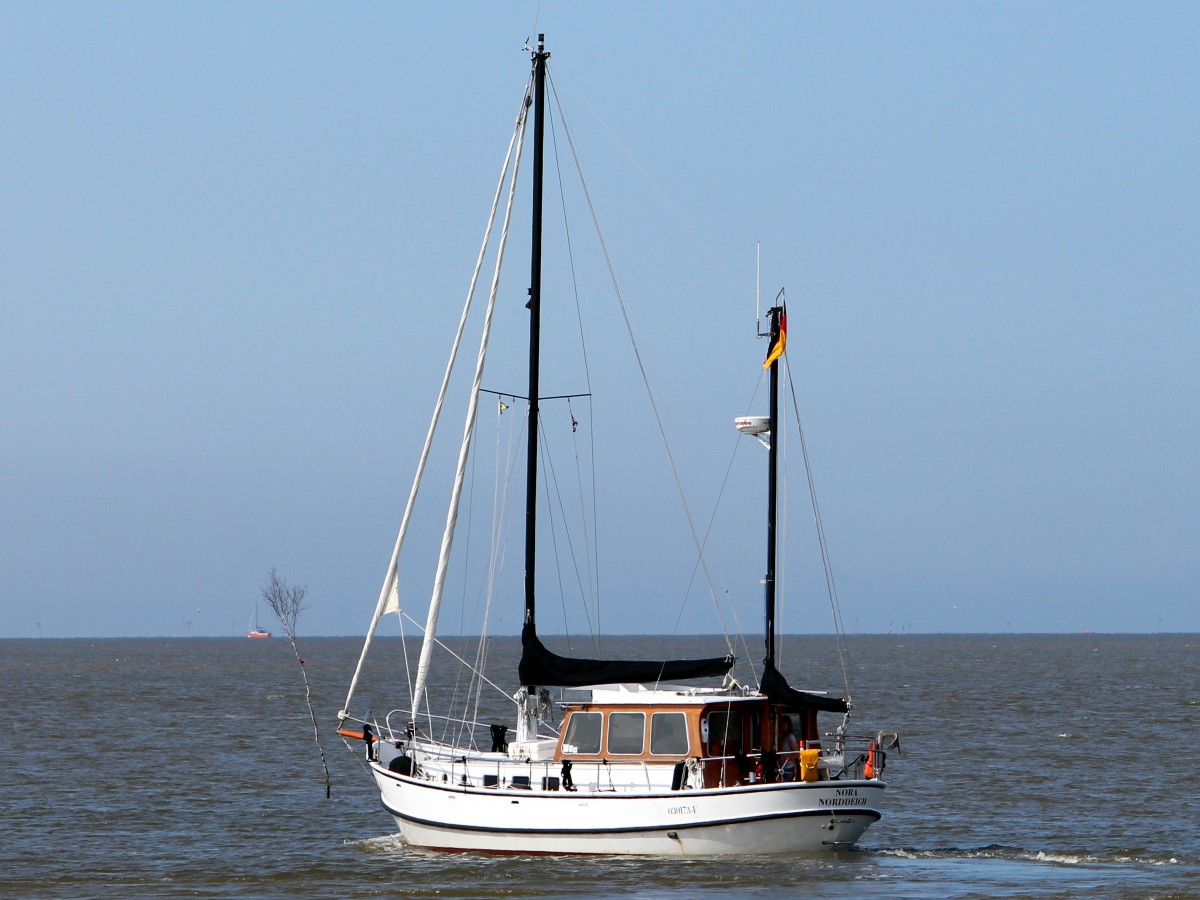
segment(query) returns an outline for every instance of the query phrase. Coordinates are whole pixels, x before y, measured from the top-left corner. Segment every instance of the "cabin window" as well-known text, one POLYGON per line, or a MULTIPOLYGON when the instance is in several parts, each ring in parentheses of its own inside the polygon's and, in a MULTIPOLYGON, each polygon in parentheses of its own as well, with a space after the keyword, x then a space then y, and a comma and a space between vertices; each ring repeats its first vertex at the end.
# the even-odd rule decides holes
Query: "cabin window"
POLYGON ((644 747, 645 713, 639 712, 614 712, 609 714, 608 745, 608 754, 635 755, 642 755, 644 747))
POLYGON ((737 711, 716 711, 708 713, 708 755, 717 757, 732 755, 743 752, 742 729, 742 713, 737 711))
POLYGON ((573 712, 569 718, 563 740, 563 752, 594 755, 599 754, 601 746, 602 713, 597 712, 573 712))
POLYGON ((688 755, 689 745, 686 716, 684 712, 660 712, 652 715, 651 724, 650 751, 652 755, 688 755))

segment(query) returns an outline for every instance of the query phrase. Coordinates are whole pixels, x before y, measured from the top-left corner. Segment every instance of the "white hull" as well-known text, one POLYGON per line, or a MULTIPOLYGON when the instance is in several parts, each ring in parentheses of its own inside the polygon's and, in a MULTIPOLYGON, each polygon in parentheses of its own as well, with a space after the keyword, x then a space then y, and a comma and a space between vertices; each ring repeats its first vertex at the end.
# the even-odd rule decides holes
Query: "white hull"
POLYGON ((824 852, 849 849, 876 819, 885 784, 878 780, 775 784, 678 791, 651 790, 640 793, 580 790, 575 792, 484 788, 436 783, 395 774, 376 764, 371 764, 385 808, 395 817, 405 844, 423 848, 504 853, 661 855, 668 856, 824 852))

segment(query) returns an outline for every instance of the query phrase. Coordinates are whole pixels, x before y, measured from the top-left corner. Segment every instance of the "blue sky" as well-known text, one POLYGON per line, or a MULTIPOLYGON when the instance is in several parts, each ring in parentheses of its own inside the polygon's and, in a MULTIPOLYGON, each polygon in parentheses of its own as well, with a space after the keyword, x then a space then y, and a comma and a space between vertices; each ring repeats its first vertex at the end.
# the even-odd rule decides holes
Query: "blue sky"
MULTIPOLYGON (((238 634, 271 567, 311 590, 305 633, 359 634, 373 608, 528 66, 522 43, 541 29, 619 272, 679 443, 681 468, 701 514, 713 505, 763 352, 753 324, 755 242, 762 241, 764 293, 787 287, 792 337, 789 348, 846 623, 851 631, 1200 631, 1200 373, 1200 254, 1200 8, 1188 3, 644 4, 163 4, 147 3, 0 5, 1 296, 0 637, 238 634)), ((593 427, 618 478, 604 539, 605 621, 626 632, 714 631, 693 596, 677 625, 692 550, 663 464, 639 465, 655 444, 624 436, 620 412, 648 421, 636 381, 616 378, 593 427)), ((518 299, 528 283, 520 236, 503 289, 518 299)), ((813 615, 791 613, 791 630, 827 630, 819 596, 813 615)), ((430 554, 442 513, 432 512, 413 550, 430 554)), ((596 265, 580 270, 587 296, 608 279, 596 265)), ((516 612, 493 614, 498 631, 516 633, 516 612)), ((803 517, 802 479, 792 474, 790 498, 803 517)), ((561 391, 580 388, 551 364, 561 391)))

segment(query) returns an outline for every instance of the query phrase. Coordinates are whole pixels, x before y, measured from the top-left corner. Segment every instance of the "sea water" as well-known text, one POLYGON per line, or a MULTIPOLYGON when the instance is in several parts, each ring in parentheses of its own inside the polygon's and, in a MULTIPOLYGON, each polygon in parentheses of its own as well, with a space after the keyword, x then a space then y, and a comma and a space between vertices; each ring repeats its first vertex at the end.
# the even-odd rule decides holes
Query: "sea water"
MULTIPOLYGON (((404 849, 361 761, 362 745, 336 737, 336 720, 361 644, 353 638, 304 638, 299 637, 332 782, 329 799, 299 666, 287 640, 210 639, 0 640, 0 691, 5 715, 0 754, 0 895, 19 897, 634 897, 827 897, 996 898, 1097 897, 1200 898, 1200 635, 850 635, 848 671, 858 730, 893 729, 901 733, 901 754, 889 754, 884 818, 869 829, 857 850, 827 856, 696 859, 496 857, 404 849)), ((408 696, 402 641, 378 638, 356 710, 382 718, 408 696)), ((831 639, 819 637, 787 638, 781 667, 795 687, 844 691, 831 639)), ((724 640, 698 637, 611 638, 605 656, 719 655, 724 640)), ((488 668, 501 686, 511 690, 519 641, 499 637, 488 644, 488 668)), ((443 666, 432 688, 435 697, 466 688, 443 666)), ((483 699, 488 713, 503 721, 507 700, 497 691, 483 699)), ((452 646, 473 656, 478 642, 463 638, 452 646)))

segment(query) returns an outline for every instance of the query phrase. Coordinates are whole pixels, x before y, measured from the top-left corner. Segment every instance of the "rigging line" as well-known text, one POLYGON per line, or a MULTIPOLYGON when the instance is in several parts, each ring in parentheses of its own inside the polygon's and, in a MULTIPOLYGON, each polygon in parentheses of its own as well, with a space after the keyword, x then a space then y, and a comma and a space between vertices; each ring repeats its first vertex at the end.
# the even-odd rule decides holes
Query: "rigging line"
POLYGON ((543 488, 541 495, 544 499, 550 527, 549 532, 555 565, 554 569, 558 585, 558 590, 563 621, 564 635, 566 636, 568 649, 572 652, 571 643, 571 634, 562 582, 562 567, 559 559, 557 530, 554 519, 554 507, 551 501, 551 486, 553 485, 557 494, 557 484, 553 470, 553 461, 549 452, 545 435, 539 420, 538 436, 540 453, 545 463, 538 471, 543 481, 543 488))
POLYGON ((564 121, 564 130, 577 170, 583 192, 622 317, 654 416, 689 528, 709 589, 710 597, 726 638, 727 647, 732 655, 733 650, 706 559, 704 555, 697 528, 688 503, 685 490, 658 405, 655 398, 646 364, 635 336, 634 328, 619 285, 614 265, 601 229, 597 212, 584 177, 580 158, 575 146, 571 132, 564 121))
POLYGON ((349 710, 356 687, 379 621, 386 611, 389 597, 393 590, 397 590, 398 560, 407 532, 426 465, 428 460, 473 300, 477 283, 486 255, 509 168, 513 158, 514 149, 522 142, 528 107, 527 101, 532 94, 533 80, 532 75, 526 86, 489 213, 481 245, 473 271, 457 330, 421 453, 385 578, 341 712, 345 713, 349 710))
MULTIPOLYGON (((780 465, 777 474, 777 508, 784 511, 776 525, 778 548, 786 548, 789 518, 786 512, 788 508, 789 473, 787 457, 788 433, 782 425, 779 429, 778 446, 780 465)), ((776 604, 775 608, 776 632, 780 635, 778 653, 778 665, 782 666, 784 662, 783 649, 784 641, 782 636, 786 633, 786 604, 788 585, 788 561, 786 552, 777 553, 775 577, 776 581, 776 604)))
MULTIPOLYGON (((481 587, 483 595, 483 619, 480 624, 479 639, 476 649, 474 666, 476 671, 485 671, 487 637, 489 625, 492 590, 492 575, 496 552, 495 533, 495 515, 498 503, 496 492, 500 484, 502 416, 501 399, 497 403, 492 482, 492 507, 491 524, 492 538, 489 543, 490 547, 486 581, 481 587)), ((467 701, 464 705, 463 719, 477 721, 482 692, 482 683, 473 677, 467 701)))
MULTIPOLYGON (((733 634, 743 649, 744 657, 749 663, 751 675, 758 685, 758 675, 754 668, 753 656, 747 643, 745 630, 741 623, 740 614, 746 603, 746 596, 743 586, 736 601, 725 592, 727 605, 734 624, 733 634)), ((752 529, 751 522, 755 516, 752 504, 746 503, 746 524, 744 530, 745 536, 738 585, 745 585, 748 577, 752 529)), ((733 465, 743 443, 740 435, 734 438, 733 451, 717 503, 714 507, 713 516, 714 522, 733 465)), ((765 379, 765 375, 760 374, 748 403, 744 408, 753 410, 759 390, 765 379)), ((747 493, 748 497, 758 496, 754 486, 757 482, 759 470, 758 465, 750 468, 752 483, 751 488, 747 493)))
POLYGON ((432 593, 427 616, 426 639, 423 643, 417 671, 416 695, 413 699, 412 717, 415 721, 427 677, 431 651, 428 638, 435 634, 454 537, 464 471, 476 425, 480 390, 490 337, 500 278, 516 194, 525 130, 519 130, 517 151, 508 188, 505 211, 497 246, 495 262, 485 310, 461 444, 456 465, 454 484, 444 526, 432 593))
POLYGON ((412 696, 413 692, 412 671, 409 656, 407 636, 404 630, 404 619, 403 615, 398 615, 397 618, 400 631, 401 643, 404 661, 405 673, 409 695, 412 696))
MULTIPOLYGON (((590 426, 588 430, 588 455, 590 475, 590 494, 591 504, 590 519, 598 524, 593 530, 590 543, 589 564, 591 568, 589 578, 595 610, 595 626, 597 638, 597 646, 599 646, 599 637, 603 632, 601 614, 600 554, 596 473, 596 425, 595 405, 591 396, 587 397, 588 407, 588 421, 590 426)), ((582 478, 579 480, 582 492, 582 478)))
MULTIPOLYGON (((451 743, 460 746, 466 741, 475 749, 476 743, 473 731, 469 730, 470 723, 469 716, 474 695, 476 691, 477 681, 472 671, 468 668, 470 675, 467 686, 464 690, 459 721, 456 735, 451 743)), ((451 719, 458 709, 457 683, 449 705, 451 719)), ((483 661, 480 657, 480 646, 476 645, 475 664, 478 669, 482 671, 483 661)), ((486 636, 480 636, 480 644, 486 640, 486 636)), ((460 666, 460 674, 464 668, 460 666)))
MULTIPOLYGON (((457 677, 449 699, 448 707, 452 714, 457 708, 458 698, 461 686, 461 675, 464 669, 459 666, 459 673, 457 677)), ((448 716, 443 719, 442 732, 441 737, 437 739, 446 742, 450 742, 455 740, 449 736, 449 730, 454 724, 452 718, 448 716)), ((457 737, 461 738, 462 732, 460 725, 457 737)), ((430 705, 426 702, 425 706, 428 710, 430 705)), ((432 726, 430 733, 432 737, 432 726)))
MULTIPOLYGON (((480 679, 473 677, 467 701, 463 708, 463 719, 477 722, 479 718, 479 707, 481 702, 482 686, 480 679)), ((485 670, 488 653, 488 647, 489 639, 487 634, 480 634, 475 659, 476 670, 481 672, 485 670)), ((474 736, 471 732, 472 745, 474 746, 474 736)))
MULTIPOLYGON (((477 455, 472 451, 469 461, 469 473, 466 502, 465 547, 461 557, 461 569, 463 573, 469 572, 471 568, 471 550, 474 533, 473 527, 475 490, 477 483, 477 455)), ((452 711, 458 708, 460 687, 463 693, 462 706, 464 720, 471 701, 475 680, 473 676, 469 677, 466 687, 462 687, 463 668, 461 666, 456 674, 454 686, 449 702, 449 707, 452 711)), ((469 633, 467 626, 467 599, 469 579, 463 575, 460 597, 459 635, 463 636, 469 633)), ((464 731, 463 721, 458 724, 457 739, 461 741, 464 731)), ((478 667, 482 671, 482 666, 479 661, 479 651, 476 650, 476 659, 478 667)), ((482 636, 487 633, 482 625, 478 633, 482 636)), ((448 719, 445 728, 449 729, 452 723, 448 719)), ((474 746, 474 735, 468 736, 474 746)), ((478 603, 474 609, 478 616, 478 603)))
MULTIPOLYGON (((352 746, 347 738, 343 736, 341 738, 343 744, 352 754, 361 768, 369 774, 370 770, 369 766, 361 751, 361 742, 356 739, 356 746, 352 746)), ((354 720, 350 717, 346 717, 349 719, 354 720)))
MULTIPOLYGON (((828 552, 815 488, 815 484, 799 409, 795 386, 790 365, 786 365, 787 379, 792 400, 794 416, 797 427, 813 513, 815 526, 834 623, 837 647, 847 701, 851 700, 851 693, 848 672, 848 647, 846 643, 844 625, 831 564, 828 552)), ((786 361, 787 353, 785 349, 783 356, 786 361)))
MULTIPOLYGON (((597 654, 600 654, 599 599, 596 591, 595 572, 592 557, 593 542, 592 533, 588 527, 589 519, 587 497, 584 490, 584 480, 579 449, 578 423, 569 398, 567 404, 572 426, 572 447, 581 524, 584 536, 585 585, 581 583, 580 589, 585 611, 588 612, 588 597, 596 606, 596 623, 592 625, 590 612, 588 616, 589 625, 592 629, 592 642, 597 654)), ((594 464, 589 468, 593 475, 592 483, 593 491, 591 495, 594 501, 594 464)), ((593 518, 596 511, 593 502, 592 513, 593 518)), ((589 411, 593 407, 588 397, 589 411)), ((578 566, 576 566, 578 579, 578 566)))
POLYGON ((558 501, 558 510, 571 566, 575 571, 575 583, 582 600, 583 612, 588 620, 588 627, 593 646, 599 650, 599 645, 596 641, 596 631, 593 627, 592 616, 587 604, 587 592, 578 562, 578 555, 575 551, 575 542, 571 537, 571 530, 567 525, 566 506, 563 500, 563 492, 558 483, 558 470, 554 465, 553 457, 550 451, 550 442, 544 428, 539 428, 542 456, 546 461, 545 486, 546 508, 551 517, 551 538, 554 549, 554 561, 558 575, 558 583, 559 597, 563 607, 563 624, 566 629, 566 593, 563 587, 562 565, 558 563, 558 537, 553 528, 553 506, 550 499, 552 494, 558 501))
MULTIPOLYGON (((507 427, 508 443, 507 460, 502 452, 501 431, 500 425, 502 412, 497 414, 496 451, 493 480, 493 505, 490 546, 485 593, 485 611, 481 637, 487 636, 490 625, 490 609, 495 596, 497 579, 503 568, 507 550, 507 535, 512 532, 505 524, 505 516, 511 508, 508 503, 510 497, 514 469, 519 458, 519 450, 526 431, 527 414, 520 427, 507 427)), ((475 700, 471 718, 478 721, 479 705, 482 701, 482 678, 476 683, 475 700)), ((478 671, 485 672, 486 650, 481 639, 481 653, 477 655, 478 671)))
MULTIPOLYGON (((749 503, 746 506, 746 524, 745 524, 740 584, 744 586, 747 582, 750 569, 752 524, 756 514, 753 505, 749 503)), ((744 630, 740 622, 740 611, 745 608, 747 598, 743 587, 737 606, 732 609, 738 628, 737 633, 742 643, 756 686, 760 685, 757 673, 754 668, 754 657, 749 650, 744 630)), ((757 495, 761 467, 756 465, 751 467, 751 485, 747 495, 752 497, 757 495)), ((754 394, 757 398, 757 387, 761 385, 764 379, 760 378, 754 394)), ((753 408, 753 398, 749 408, 753 408)), ((761 575, 757 580, 761 583, 761 575)))
MULTIPOLYGON (((732 443, 733 448, 721 486, 704 537, 704 546, 707 546, 709 537, 731 476, 735 461, 743 443, 741 435, 736 435, 732 443)), ((744 630, 741 626, 737 608, 731 598, 728 602, 730 611, 735 623, 735 634, 742 644, 746 659, 750 661, 751 673, 757 681, 758 677, 753 668, 753 660, 746 641, 744 630)), ((742 579, 740 583, 744 583, 748 567, 750 526, 747 522, 746 539, 743 552, 742 579)), ((760 375, 746 409, 752 409, 765 376, 760 375)), ((699 564, 698 560, 693 570, 685 597, 690 593, 699 564)), ((682 618, 682 608, 676 622, 676 633, 682 618)), ((747 517, 752 517, 752 511, 747 503, 747 517)), ((758 468, 753 467, 752 472, 757 474, 758 468)), ((750 491, 748 496, 755 496, 754 492, 750 491)))
MULTIPOLYGON (((552 145, 558 182, 568 260, 570 269, 585 381, 590 399, 592 388, 588 351, 583 321, 582 307, 570 228, 570 220, 567 214, 564 182, 558 146, 554 114, 556 107, 565 130, 567 126, 567 120, 555 82, 548 66, 547 75, 554 103, 549 106, 552 145)), ((587 552, 588 582, 595 607, 595 621, 592 634, 593 644, 599 654, 601 627, 599 548, 598 528, 593 534, 589 534, 587 524, 590 518, 585 514, 582 518, 587 552)), ((593 428, 589 440, 591 451, 591 494, 592 502, 591 521, 597 521, 596 491, 594 410, 589 398, 589 409, 593 411, 593 428)), ((577 476, 581 495, 580 499, 581 509, 586 509, 586 503, 582 494, 583 479, 577 476)), ((578 454, 576 464, 578 473, 578 454)))
POLYGON ((522 459, 521 449, 524 443, 528 419, 528 408, 520 426, 515 425, 510 428, 507 456, 507 463, 503 470, 503 479, 499 479, 500 471, 498 466, 496 496, 498 500, 494 502, 491 545, 493 549, 492 555, 489 560, 488 581, 488 604, 495 595, 495 587, 499 574, 503 569, 508 547, 507 536, 512 533, 511 523, 512 509, 509 502, 512 496, 512 489, 516 472, 522 459))
POLYGON ((720 267, 731 284, 741 284, 741 276, 734 274, 727 261, 720 256, 713 247, 654 180, 626 146, 621 141, 571 79, 568 73, 564 71, 564 77, 610 138, 644 179, 667 208, 684 226, 697 242, 720 267))
MULTIPOLYGON (((580 569, 580 556, 575 549, 575 541, 570 528, 566 527, 566 505, 564 501, 565 492, 558 486, 558 471, 551 462, 547 462, 551 465, 554 484, 554 497, 558 498, 559 513, 563 522, 563 533, 565 537, 572 568, 575 572, 575 584, 583 609, 583 613, 587 618, 593 647, 599 655, 600 650, 599 627, 592 624, 592 612, 588 607, 588 590, 589 582, 580 569)), ((580 492, 580 517, 582 521, 584 544, 584 558, 587 558, 587 509, 582 504, 582 486, 580 492)), ((574 438, 578 432, 574 413, 570 413, 570 402, 568 402, 568 411, 571 417, 572 451, 576 448, 574 438)), ((572 454, 576 464, 576 484, 581 481, 578 477, 578 453, 572 454)), ((587 570, 586 564, 583 571, 587 570)))
MULTIPOLYGON (((554 553, 554 570, 557 574, 559 601, 563 608, 563 625, 570 647, 570 627, 566 610, 566 593, 563 587, 563 566, 559 563, 558 550, 558 529, 554 528, 554 509, 551 500, 551 494, 558 499, 558 509, 569 557, 575 572, 575 583, 583 599, 583 611, 588 619, 588 629, 592 628, 592 617, 588 611, 586 590, 583 589, 583 583, 570 530, 566 525, 566 509, 563 503, 563 493, 558 484, 558 471, 554 466, 554 462, 545 430, 539 427, 538 436, 541 447, 542 457, 547 462, 541 477, 545 480, 546 511, 551 521, 550 538, 554 553)), ((595 631, 592 630, 592 642, 595 647, 595 631)))
MULTIPOLYGON (((709 527, 710 532, 728 484, 736 458, 743 443, 739 434, 733 441, 733 451, 730 456, 725 475, 712 514, 709 527)), ((758 683, 758 675, 754 669, 753 658, 747 644, 744 630, 741 625, 737 606, 731 598, 728 602, 730 613, 736 625, 734 633, 742 645, 745 657, 749 662, 751 674, 758 683)), ((741 583, 745 582, 749 564, 751 527, 748 521, 754 517, 751 505, 747 503, 747 525, 745 531, 746 539, 743 545, 743 560, 741 568, 741 583)), ((760 376, 749 402, 745 408, 752 409, 764 378, 760 376)), ((757 479, 758 467, 752 467, 752 478, 757 479)), ((738 603, 744 604, 744 593, 738 603)), ((707 546, 708 532, 705 533, 705 545, 707 546)), ((754 496, 756 492, 750 491, 747 496, 754 496)))
MULTIPOLYGON (((465 572, 470 571, 473 530, 472 526, 474 505, 474 493, 476 481, 476 455, 472 453, 468 462, 469 466, 466 493, 466 508, 461 569, 465 572)), ((458 708, 460 690, 464 693, 463 707, 464 711, 469 702, 472 679, 468 678, 468 685, 464 689, 462 683, 464 670, 459 666, 449 700, 449 708, 452 712, 458 708)), ((467 602, 468 580, 465 576, 462 580, 459 602, 459 636, 467 634, 467 602)), ((443 725, 443 740, 453 723, 448 718, 443 725)), ((462 736, 462 726, 460 722, 457 735, 462 736)))
MULTIPOLYGON (((458 662, 470 670, 471 664, 447 645, 439 638, 433 636, 431 641, 455 658, 458 662)), ((515 704, 517 703, 507 692, 485 676, 482 672, 475 672, 477 676, 501 695, 515 704)), ((421 623, 406 612, 401 611, 400 615, 407 619, 419 629, 425 631, 421 623)))
POLYGON ((471 555, 474 532, 472 525, 474 518, 474 503, 477 480, 477 455, 472 451, 469 461, 469 476, 467 480, 466 497, 465 534, 464 539, 465 545, 461 554, 461 569, 464 574, 462 579, 460 596, 459 635, 468 633, 467 624, 467 609, 468 579, 465 574, 471 570, 471 555))
MULTIPOLYGON (((467 539, 467 551, 463 558, 462 568, 463 574, 462 609, 460 616, 460 634, 468 634, 466 619, 468 575, 470 568, 470 547, 474 538, 474 518, 476 485, 476 455, 473 447, 470 465, 470 479, 472 486, 468 492, 467 539)), ((487 634, 487 615, 491 602, 491 583, 484 579, 476 595, 474 610, 476 619, 474 623, 481 636, 487 634), (480 622, 480 604, 482 608, 482 622, 480 622)), ((488 543, 491 549, 488 553, 488 570, 494 561, 494 541, 488 543)), ((499 457, 499 416, 497 416, 497 461, 499 457)), ((492 473, 493 491, 497 480, 497 473, 492 473)), ((493 492, 492 509, 496 508, 496 499, 493 492)))
POLYGON ((582 314, 577 275, 570 229, 570 224, 565 199, 565 191, 561 163, 558 151, 557 130, 554 126, 555 120, 553 113, 556 105, 565 131, 567 127, 566 118, 555 84, 548 69, 547 74, 553 98, 555 102, 549 106, 549 116, 551 127, 551 140, 558 182, 568 260, 571 275, 583 361, 584 374, 589 394, 592 389, 590 374, 590 367, 584 330, 582 323, 582 314))
MULTIPOLYGON (((739 440, 735 439, 727 467, 702 540, 702 547, 707 547, 716 519, 719 508, 729 481, 740 444, 739 440)), ((681 608, 675 624, 675 633, 677 633, 686 607, 687 599, 690 594, 700 567, 699 557, 693 567, 684 596, 684 602, 681 608)))

